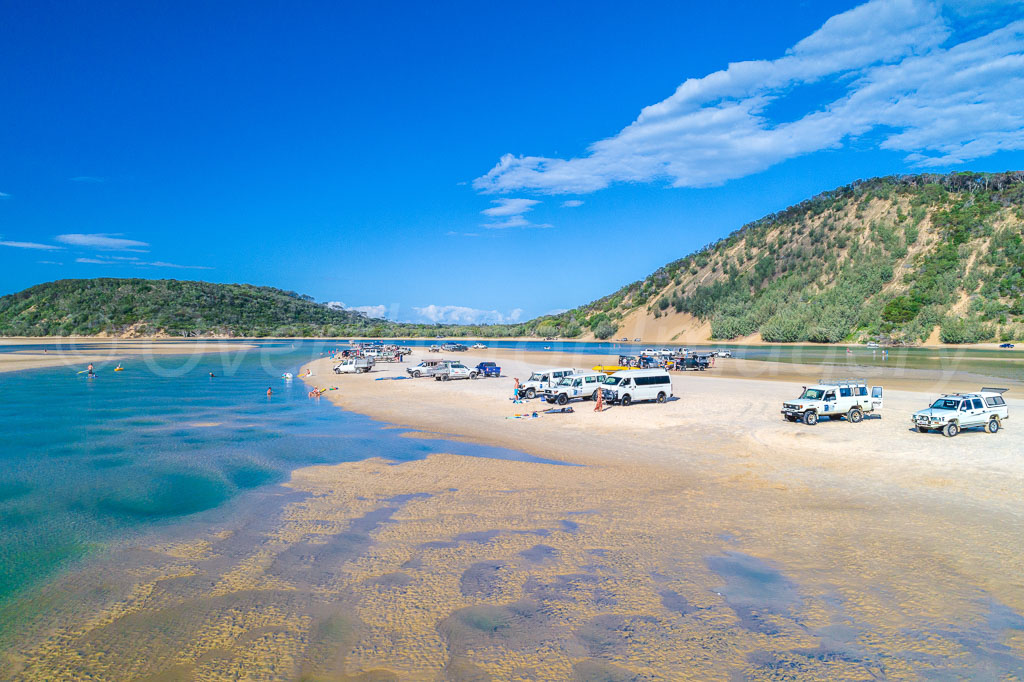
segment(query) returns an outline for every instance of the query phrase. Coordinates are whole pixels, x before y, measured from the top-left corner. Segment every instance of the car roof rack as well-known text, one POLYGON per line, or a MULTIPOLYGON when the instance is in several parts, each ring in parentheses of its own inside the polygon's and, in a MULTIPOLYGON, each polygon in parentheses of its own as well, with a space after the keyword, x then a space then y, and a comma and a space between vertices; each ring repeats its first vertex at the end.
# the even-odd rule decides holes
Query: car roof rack
POLYGON ((1010 389, 1006 388, 987 387, 983 387, 979 390, 982 392, 990 392, 1002 394, 1008 391, 1010 389))
POLYGON ((854 386, 865 385, 867 384, 867 380, 863 378, 823 378, 819 381, 819 385, 832 386, 854 386))

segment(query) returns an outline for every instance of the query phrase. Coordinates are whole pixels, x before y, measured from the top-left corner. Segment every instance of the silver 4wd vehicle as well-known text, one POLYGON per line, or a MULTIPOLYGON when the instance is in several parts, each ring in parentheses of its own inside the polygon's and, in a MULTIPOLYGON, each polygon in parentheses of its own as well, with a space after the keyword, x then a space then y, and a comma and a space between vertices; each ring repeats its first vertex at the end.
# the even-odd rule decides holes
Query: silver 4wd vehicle
POLYGON ((414 378, 418 378, 422 376, 428 377, 433 376, 445 367, 447 361, 439 359, 428 359, 422 361, 416 365, 406 368, 407 373, 414 378))
POLYGON ((471 369, 462 363, 449 361, 443 367, 434 374, 434 379, 440 381, 448 381, 454 379, 477 379, 478 373, 475 369, 471 369))
POLYGON ((1008 419, 1008 407, 1002 395, 1009 389, 985 387, 976 393, 942 395, 929 408, 916 412, 912 417, 912 421, 918 432, 938 431, 949 437, 956 436, 963 428, 982 427, 989 433, 996 433, 1001 427, 1004 420, 1008 419))
POLYGON ((543 391, 544 397, 548 403, 563 405, 575 399, 585 400, 590 399, 596 400, 606 376, 603 372, 591 371, 584 371, 574 374, 565 376, 559 380, 556 385, 543 391))
POLYGON ((852 423, 858 423, 863 420, 865 413, 879 411, 883 405, 883 391, 881 386, 870 387, 870 393, 865 379, 843 379, 839 380, 823 380, 819 383, 805 388, 799 399, 785 402, 782 409, 782 415, 789 422, 801 421, 808 425, 815 425, 821 417, 837 418, 843 416, 852 423))

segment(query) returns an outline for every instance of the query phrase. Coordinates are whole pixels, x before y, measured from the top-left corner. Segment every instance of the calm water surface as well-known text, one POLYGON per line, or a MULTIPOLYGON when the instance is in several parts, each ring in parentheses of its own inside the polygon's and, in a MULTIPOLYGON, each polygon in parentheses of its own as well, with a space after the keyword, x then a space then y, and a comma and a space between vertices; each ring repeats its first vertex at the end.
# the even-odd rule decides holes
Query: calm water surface
POLYGON ((33 616, 32 590, 61 571, 141 532, 172 526, 200 512, 220 507, 246 491, 286 480, 290 471, 303 466, 383 457, 405 462, 438 452, 540 461, 519 452, 465 443, 404 438, 369 418, 336 409, 329 401, 309 400, 304 382, 281 378, 332 347, 320 342, 260 343, 258 349, 210 355, 128 357, 123 362, 125 371, 113 372, 114 362, 99 366, 94 380, 70 367, 0 374, 0 423, 4 424, 0 453, 0 639, 20 621, 33 616))

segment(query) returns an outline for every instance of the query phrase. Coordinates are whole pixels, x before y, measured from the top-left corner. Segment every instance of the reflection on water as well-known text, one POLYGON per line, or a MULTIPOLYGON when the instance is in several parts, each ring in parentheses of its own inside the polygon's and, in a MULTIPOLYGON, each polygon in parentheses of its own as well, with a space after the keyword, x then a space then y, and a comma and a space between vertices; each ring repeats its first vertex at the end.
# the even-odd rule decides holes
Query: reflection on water
POLYGON ((309 400, 304 383, 283 380, 280 376, 327 350, 319 343, 264 344, 259 350, 183 357, 160 356, 155 364, 140 358, 123 359, 124 372, 113 372, 113 363, 98 367, 95 380, 70 367, 0 374, 0 421, 5 427, 0 453, 0 641, 16 623, 35 611, 16 597, 62 568, 135 531, 166 526, 187 515, 218 507, 241 492, 285 480, 293 469, 310 464, 352 461, 378 456, 406 462, 439 451, 494 457, 525 458, 521 453, 465 443, 405 438, 369 419, 309 400))

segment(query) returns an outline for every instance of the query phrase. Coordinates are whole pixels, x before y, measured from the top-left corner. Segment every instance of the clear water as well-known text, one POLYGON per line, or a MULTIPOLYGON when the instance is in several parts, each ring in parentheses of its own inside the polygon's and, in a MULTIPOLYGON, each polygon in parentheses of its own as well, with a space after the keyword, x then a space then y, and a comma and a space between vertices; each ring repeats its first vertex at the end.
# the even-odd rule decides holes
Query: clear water
POLYGON ((309 400, 304 383, 281 378, 331 348, 323 342, 260 343, 258 349, 205 355, 128 357, 123 362, 126 371, 113 372, 114 363, 100 365, 93 380, 69 367, 0 374, 0 423, 3 427, 0 443, 0 640, 22 620, 33 615, 24 596, 56 573, 136 533, 175 524, 200 512, 219 507, 246 491, 286 480, 290 471, 302 466, 383 457, 399 461, 418 459, 435 452, 541 461, 514 451, 453 441, 404 438, 384 424, 341 410, 327 401, 309 400))

